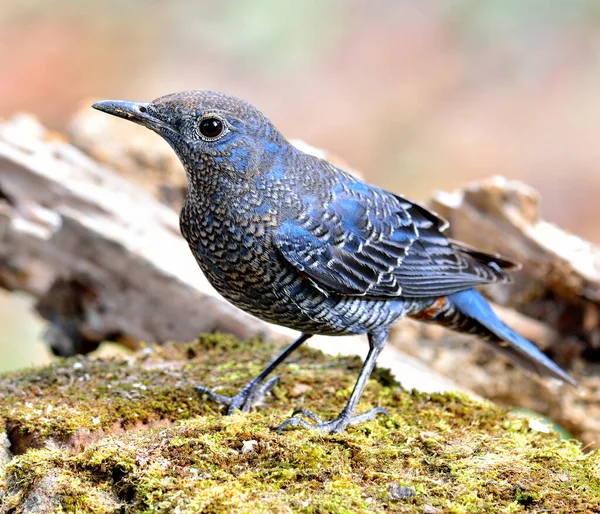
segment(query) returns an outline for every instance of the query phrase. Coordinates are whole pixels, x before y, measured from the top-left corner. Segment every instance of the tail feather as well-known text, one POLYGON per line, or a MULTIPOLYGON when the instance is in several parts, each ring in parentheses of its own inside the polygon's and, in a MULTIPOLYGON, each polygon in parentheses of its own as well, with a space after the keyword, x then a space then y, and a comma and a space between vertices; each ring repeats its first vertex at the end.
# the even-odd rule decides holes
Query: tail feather
MULTIPOLYGON (((447 296, 443 302, 439 301, 427 310, 429 315, 428 320, 433 321, 458 331, 475 334, 488 343, 497 351, 519 366, 530 372, 558 379, 576 387, 577 383, 564 371, 543 353, 532 343, 508 327, 497 317, 483 297, 477 292, 473 290, 467 290, 447 296), (437 304, 435 312, 430 311, 437 304)), ((424 319, 420 315, 416 318, 424 319)))

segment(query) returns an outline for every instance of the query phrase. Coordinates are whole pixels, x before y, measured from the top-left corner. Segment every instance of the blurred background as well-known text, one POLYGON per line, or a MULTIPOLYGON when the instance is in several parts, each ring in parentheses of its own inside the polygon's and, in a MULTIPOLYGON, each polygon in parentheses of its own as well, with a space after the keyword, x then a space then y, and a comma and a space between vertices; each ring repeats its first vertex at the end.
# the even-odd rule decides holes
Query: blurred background
MULTIPOLYGON (((211 88, 239 96, 258 106, 285 134, 336 153, 373 183, 422 201, 435 189, 451 190, 471 180, 498 174, 528 182, 541 193, 543 217, 600 244, 600 169, 600 87, 600 3, 596 0, 572 0, 565 2, 506 0, 336 0, 220 0, 127 0, 0 0, 0 119, 21 111, 33 113, 47 126, 62 131, 76 111, 92 99, 113 98, 145 101, 176 90, 211 88)), ((40 341, 41 325, 29 312, 29 299, 0 292, 0 371, 43 362, 50 359, 40 341)))

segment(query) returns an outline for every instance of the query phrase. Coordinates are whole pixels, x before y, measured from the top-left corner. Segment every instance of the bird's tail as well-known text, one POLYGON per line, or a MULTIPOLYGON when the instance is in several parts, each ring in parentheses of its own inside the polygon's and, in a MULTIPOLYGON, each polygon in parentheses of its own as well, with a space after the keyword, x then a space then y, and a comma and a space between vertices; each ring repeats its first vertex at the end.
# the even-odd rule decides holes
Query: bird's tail
POLYGON ((577 387, 576 382, 532 343, 524 338, 508 327, 497 317, 483 297, 477 292, 473 290, 467 290, 444 297, 439 298, 430 306, 413 317, 423 321, 432 321, 457 331, 475 335, 488 343, 497 351, 519 366, 530 372, 543 376, 553 377, 577 387))

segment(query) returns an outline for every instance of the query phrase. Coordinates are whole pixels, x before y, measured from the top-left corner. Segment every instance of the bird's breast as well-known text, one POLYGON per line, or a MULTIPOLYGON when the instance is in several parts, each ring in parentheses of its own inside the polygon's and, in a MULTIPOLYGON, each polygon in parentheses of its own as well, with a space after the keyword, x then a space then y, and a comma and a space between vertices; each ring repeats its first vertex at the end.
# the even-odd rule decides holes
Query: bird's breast
POLYGON ((191 198, 187 198, 180 215, 181 230, 200 266, 211 282, 222 294, 226 293, 225 289, 242 289, 267 283, 276 266, 272 237, 277 227, 277 213, 263 202, 238 196, 232 195, 229 202, 221 202, 212 200, 201 201, 191 198))

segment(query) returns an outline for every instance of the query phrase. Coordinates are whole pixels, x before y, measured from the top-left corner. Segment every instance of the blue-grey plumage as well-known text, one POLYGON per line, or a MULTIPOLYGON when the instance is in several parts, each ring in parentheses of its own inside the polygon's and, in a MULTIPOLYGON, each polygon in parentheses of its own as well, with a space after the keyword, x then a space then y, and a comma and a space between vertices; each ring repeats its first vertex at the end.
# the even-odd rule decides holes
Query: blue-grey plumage
MULTIPOLYGON (((349 424, 371 418, 380 410, 374 409, 360 416, 351 415, 377 357, 386 340, 389 325, 402 316, 436 321, 457 330, 474 332, 527 369, 572 383, 570 377, 532 345, 503 325, 472 287, 498 282, 508 282, 513 263, 448 239, 443 233, 448 224, 436 214, 407 199, 365 183, 324 160, 305 153, 290 144, 260 111, 240 99, 209 91, 190 91, 161 97, 149 103, 107 101, 94 104, 97 109, 134 121, 159 133, 172 147, 185 167, 189 188, 180 216, 181 230, 203 272, 217 290, 234 305, 264 320, 302 331, 303 335, 232 399, 199 388, 213 399, 229 405, 229 411, 239 408, 246 411, 274 382, 260 385, 275 366, 311 335, 369 334, 370 350, 350 400, 337 419, 323 423, 309 411, 300 411, 316 423, 310 426, 327 431, 341 431, 349 424)), ((305 420, 293 416, 286 424, 309 426, 305 420)))

